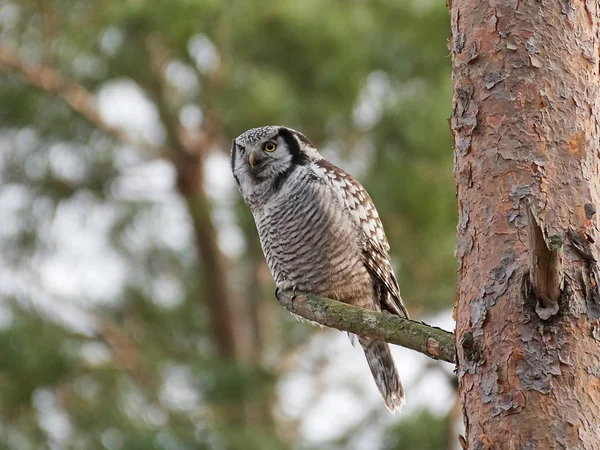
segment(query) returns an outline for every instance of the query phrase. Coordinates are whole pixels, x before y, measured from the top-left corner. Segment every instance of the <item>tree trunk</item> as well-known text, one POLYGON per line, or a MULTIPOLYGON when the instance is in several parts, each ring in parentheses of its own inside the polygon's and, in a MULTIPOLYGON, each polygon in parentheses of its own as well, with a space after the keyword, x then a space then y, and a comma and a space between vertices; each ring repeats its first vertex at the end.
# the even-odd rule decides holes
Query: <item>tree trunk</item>
POLYGON ((149 36, 142 34, 138 35, 139 45, 146 50, 148 68, 143 77, 136 79, 139 84, 146 87, 148 94, 154 101, 166 131, 168 153, 177 171, 177 188, 186 201, 194 230, 197 250, 200 262, 199 273, 205 295, 213 333, 216 352, 219 356, 240 362, 249 360, 255 344, 250 322, 243 320, 248 306, 240 299, 236 297, 228 286, 226 260, 217 242, 217 233, 212 218, 210 203, 204 191, 203 166, 203 158, 209 149, 211 141, 210 133, 205 130, 196 136, 191 135, 183 129, 177 116, 177 111, 170 103, 168 84, 165 78, 167 65, 172 59, 171 51, 159 34, 155 33, 149 36))
POLYGON ((459 261, 459 290, 456 309, 459 391, 465 415, 469 449, 600 449, 600 319, 598 224, 596 210, 600 203, 598 78, 599 8, 597 2, 456 0, 449 4, 452 26, 454 101, 451 123, 454 138, 459 215, 457 253, 459 261))

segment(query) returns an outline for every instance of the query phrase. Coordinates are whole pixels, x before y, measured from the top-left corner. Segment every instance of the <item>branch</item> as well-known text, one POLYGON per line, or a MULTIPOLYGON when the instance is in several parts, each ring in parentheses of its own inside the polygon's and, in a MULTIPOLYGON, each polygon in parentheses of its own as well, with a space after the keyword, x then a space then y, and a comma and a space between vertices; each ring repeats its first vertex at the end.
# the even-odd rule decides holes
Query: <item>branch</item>
POLYGON ((46 66, 31 65, 22 60, 18 54, 7 46, 0 46, 0 72, 13 72, 19 75, 27 84, 43 91, 61 98, 74 110, 94 126, 103 130, 114 137, 118 141, 126 144, 129 140, 123 132, 105 122, 96 109, 95 96, 82 86, 60 74, 56 69, 46 66))
POLYGON ((372 311, 333 300, 309 294, 298 294, 294 297, 293 293, 286 291, 278 291, 277 296, 281 304, 291 312, 311 321, 330 327, 360 335, 380 339, 384 341, 417 351, 434 359, 455 363, 455 349, 453 333, 434 327, 385 312, 372 311))
MULTIPOLYGON (((217 141, 216 132, 210 133, 203 130, 194 133, 184 129, 179 123, 176 112, 169 109, 167 98, 166 82, 162 77, 168 61, 166 50, 156 38, 148 46, 150 60, 149 75, 151 86, 144 86, 143 80, 132 78, 142 86, 146 88, 146 92, 154 101, 167 132, 168 148, 159 150, 172 160, 177 169, 179 191, 186 198, 196 233, 200 256, 204 263, 202 271, 208 291, 209 307, 213 313, 212 321, 215 327, 215 332, 221 354, 231 357, 234 353, 235 338, 241 327, 237 327, 231 318, 236 309, 226 284, 224 264, 224 258, 217 244, 216 233, 212 221, 209 202, 203 190, 201 150, 210 148, 217 141)), ((139 147, 141 146, 119 129, 111 126, 101 116, 98 111, 94 94, 75 81, 64 76, 56 69, 48 66, 31 64, 23 60, 17 51, 12 50, 9 46, 0 44, 0 73, 15 73, 28 85, 62 99, 73 110, 94 126, 105 131, 121 143, 139 147)))

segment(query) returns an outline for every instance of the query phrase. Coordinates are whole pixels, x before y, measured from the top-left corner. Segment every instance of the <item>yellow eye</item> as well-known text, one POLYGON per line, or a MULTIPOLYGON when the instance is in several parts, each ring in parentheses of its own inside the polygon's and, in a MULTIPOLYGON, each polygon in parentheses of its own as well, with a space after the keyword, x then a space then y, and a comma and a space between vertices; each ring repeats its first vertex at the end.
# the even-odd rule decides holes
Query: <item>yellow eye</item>
POLYGON ((268 152, 274 152, 277 147, 278 146, 274 143, 272 142, 267 142, 264 146, 264 150, 268 152))

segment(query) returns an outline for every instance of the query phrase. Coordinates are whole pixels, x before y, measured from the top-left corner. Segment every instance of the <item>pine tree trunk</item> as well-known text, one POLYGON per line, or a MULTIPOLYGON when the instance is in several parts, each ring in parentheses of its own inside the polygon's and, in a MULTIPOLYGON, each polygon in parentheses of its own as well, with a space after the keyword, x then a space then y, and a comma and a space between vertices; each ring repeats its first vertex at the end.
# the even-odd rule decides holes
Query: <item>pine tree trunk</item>
POLYGON ((599 9, 598 2, 455 0, 448 5, 451 12, 454 98, 451 126, 454 137, 459 216, 457 251, 459 262, 459 291, 456 310, 459 389, 467 427, 467 442, 470 449, 600 449, 600 276, 596 260, 600 258, 597 208, 600 202, 599 151, 599 9))

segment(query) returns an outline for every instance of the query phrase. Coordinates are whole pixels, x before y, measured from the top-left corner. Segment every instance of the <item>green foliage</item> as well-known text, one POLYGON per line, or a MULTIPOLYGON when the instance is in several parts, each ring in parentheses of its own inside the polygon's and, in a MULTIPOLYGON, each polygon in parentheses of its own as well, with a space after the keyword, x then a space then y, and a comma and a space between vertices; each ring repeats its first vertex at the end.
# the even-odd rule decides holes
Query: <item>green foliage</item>
POLYGON ((399 424, 391 430, 385 443, 382 450, 398 450, 410 448, 422 450, 439 450, 444 448, 448 448, 448 442, 447 419, 438 417, 427 411, 423 410, 411 416, 399 424))
MULTIPOLYGON (((66 101, 24 81, 22 76, 7 69, 0 74, 0 210, 8 231, 0 230, 0 264, 8 279, 22 281, 0 291, 11 319, 0 330, 0 448, 49 448, 53 438, 41 424, 38 399, 50 392, 59 408, 68 417, 71 431, 56 448, 91 449, 276 449, 306 446, 296 432, 281 431, 291 425, 277 415, 276 385, 282 373, 276 364, 308 340, 313 330, 293 321, 275 306, 254 227, 246 208, 236 203, 230 212, 245 241, 245 251, 229 261, 227 277, 242 304, 273 328, 270 339, 261 335, 263 349, 243 364, 218 358, 201 276, 206 262, 197 260, 187 204, 170 190, 165 200, 149 180, 132 194, 120 185, 131 178, 145 179, 134 172, 148 162, 165 157, 166 142, 135 141, 140 145, 124 146, 72 109, 66 101), (118 287, 104 286, 108 295, 83 287, 71 295, 52 290, 53 277, 40 272, 65 248, 73 272, 61 275, 73 284, 81 266, 95 267, 95 259, 77 256, 78 237, 60 234, 60 227, 83 229, 98 240, 94 253, 109 252, 112 264, 118 265, 125 278, 118 287), (83 332, 56 317, 75 306, 93 318, 97 327, 83 332), (185 388, 178 405, 169 403, 169 374, 175 374, 171 384, 185 388), (52 308, 24 308, 49 301, 52 308), (173 299, 171 303, 160 300, 164 289, 173 299), (59 220, 68 209, 73 223, 59 220), (91 356, 98 352, 109 355, 97 362, 91 356), (256 273, 257 287, 249 281, 256 273)), ((450 62, 445 44, 449 29, 444 3, 386 1, 343 2, 339 0, 279 1, 219 0, 0 0, 0 19, 14 17, 0 29, 0 40, 15 49, 29 67, 45 64, 94 94, 113 81, 131 80, 156 109, 164 126, 176 125, 185 107, 197 106, 202 114, 201 128, 216 134, 225 153, 232 138, 248 128, 268 124, 285 124, 301 130, 342 166, 351 170, 365 162, 357 173, 371 194, 384 221, 405 300, 412 312, 433 311, 452 306, 455 286, 454 229, 456 221, 451 143, 446 121, 451 103, 450 62), (165 81, 152 75, 158 59, 165 63, 165 81), (196 64, 198 45, 206 57, 196 64), (369 110, 366 120, 361 114, 361 104, 369 110)), ((391 433, 390 448, 443 448, 443 420, 425 414, 404 420, 391 433)))
POLYGON ((59 384, 74 368, 76 363, 72 355, 67 355, 64 348, 69 337, 64 329, 47 324, 38 316, 18 311, 10 328, 0 331, 0 344, 3 350, 0 355, 0 369, 2 369, 2 401, 1 405, 2 417, 9 420, 19 415, 20 411, 24 404, 30 403, 35 389, 40 386, 51 386, 59 384))

